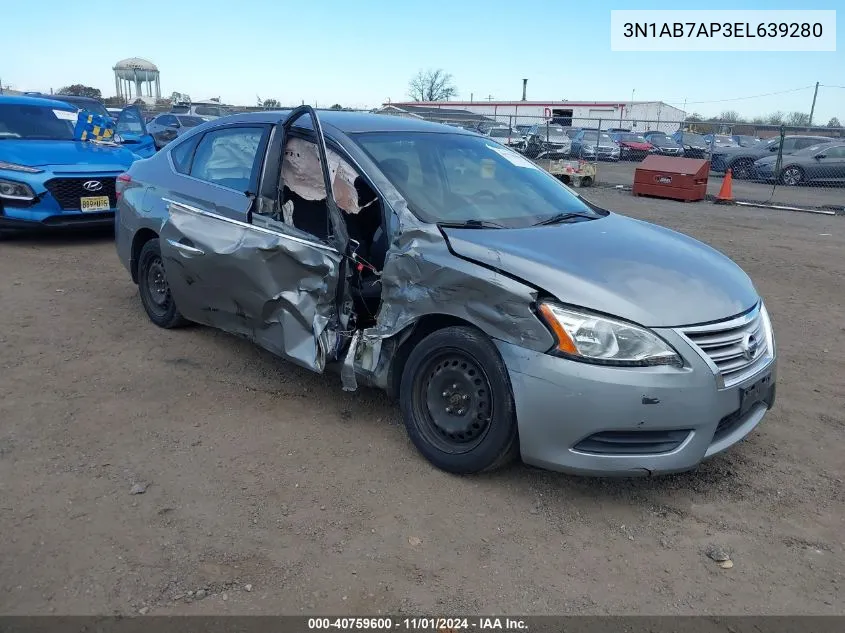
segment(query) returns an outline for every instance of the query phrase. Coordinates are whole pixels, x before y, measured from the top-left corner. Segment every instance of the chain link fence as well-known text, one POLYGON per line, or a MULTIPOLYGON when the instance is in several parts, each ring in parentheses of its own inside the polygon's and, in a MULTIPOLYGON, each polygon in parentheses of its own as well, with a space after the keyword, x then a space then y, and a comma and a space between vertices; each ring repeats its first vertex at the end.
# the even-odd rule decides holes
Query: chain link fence
POLYGON ((634 120, 618 118, 538 117, 519 115, 489 115, 451 109, 440 112, 433 108, 427 113, 412 113, 381 110, 382 114, 423 119, 471 130, 509 146, 545 166, 543 159, 583 161, 594 168, 596 185, 631 187, 638 162, 651 155, 702 159, 710 162, 708 194, 715 196, 721 191, 726 174, 730 171, 733 197, 739 201, 801 207, 845 210, 845 127, 792 127, 713 121, 706 122, 668 119, 634 120))

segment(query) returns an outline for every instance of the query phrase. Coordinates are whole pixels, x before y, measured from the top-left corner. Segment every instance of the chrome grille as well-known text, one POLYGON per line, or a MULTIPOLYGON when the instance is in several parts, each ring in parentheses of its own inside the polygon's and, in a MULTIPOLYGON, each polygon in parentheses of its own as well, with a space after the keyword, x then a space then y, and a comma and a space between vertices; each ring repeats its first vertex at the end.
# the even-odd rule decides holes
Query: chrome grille
POLYGON ((771 336, 767 316, 763 314, 762 304, 758 304, 753 310, 739 317, 725 321, 706 325, 681 328, 681 332, 687 339, 710 363, 722 380, 724 387, 729 387, 738 383, 753 375, 766 366, 773 357, 773 349, 770 349, 769 340, 771 336))

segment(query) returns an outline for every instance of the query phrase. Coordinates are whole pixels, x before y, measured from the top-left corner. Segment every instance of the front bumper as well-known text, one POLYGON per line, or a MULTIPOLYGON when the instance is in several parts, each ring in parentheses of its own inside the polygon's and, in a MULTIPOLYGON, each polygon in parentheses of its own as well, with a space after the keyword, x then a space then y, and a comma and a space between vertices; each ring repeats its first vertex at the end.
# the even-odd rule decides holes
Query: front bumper
POLYGON ((776 358, 743 382, 726 389, 718 389, 715 374, 695 350, 672 330, 656 330, 684 356, 688 366, 682 369, 664 367, 636 368, 609 367, 572 361, 501 342, 497 344, 509 371, 516 406, 521 454, 525 463, 552 470, 598 476, 634 476, 687 471, 696 467, 701 461, 726 449, 740 441, 756 427, 774 402, 776 375, 776 358), (771 375, 768 403, 760 403, 739 415, 741 390, 755 384, 766 375, 771 375), (617 440, 634 443, 638 454, 618 453, 617 440))
POLYGON ((0 202, 0 229, 11 231, 45 231, 75 229, 87 229, 113 227, 115 220, 115 210, 96 212, 84 212, 73 210, 63 210, 47 205, 38 204, 28 207, 14 207, 0 202))

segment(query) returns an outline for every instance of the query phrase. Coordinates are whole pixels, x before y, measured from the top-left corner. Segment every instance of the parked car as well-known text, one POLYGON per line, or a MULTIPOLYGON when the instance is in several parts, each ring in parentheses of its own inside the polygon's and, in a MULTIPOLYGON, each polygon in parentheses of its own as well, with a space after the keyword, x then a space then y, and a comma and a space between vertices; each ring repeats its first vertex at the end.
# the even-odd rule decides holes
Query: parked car
POLYGON ((118 255, 138 286, 142 305, 153 324, 169 329, 191 321, 232 332, 318 373, 336 369, 347 392, 362 384, 378 386, 398 398, 410 440, 433 465, 455 474, 494 469, 518 454, 529 464, 579 473, 634 475, 687 470, 741 440, 758 425, 775 401, 776 349, 769 316, 750 278, 725 255, 687 236, 595 207, 521 155, 479 135, 420 120, 353 112, 316 111, 305 105, 291 112, 254 112, 194 128, 148 160, 135 163, 119 180, 118 255))
POLYGON ((620 146, 620 158, 623 160, 642 160, 647 156, 656 150, 655 146, 648 142, 643 135, 631 132, 610 132, 610 137, 620 146))
POLYGON ((567 134, 567 128, 560 126, 548 124, 532 126, 526 138, 524 146, 524 152, 529 158, 557 159, 570 157, 573 143, 567 134))
POLYGON ((72 95, 47 95, 40 93, 31 92, 26 95, 54 101, 59 101, 73 106, 79 111, 84 111, 114 119, 116 127, 117 142, 127 146, 134 153, 144 158, 148 157, 154 154, 156 150, 152 136, 147 133, 145 127, 137 125, 139 118, 143 124, 143 120, 139 115, 140 111, 137 106, 131 105, 121 109, 116 119, 112 117, 112 113, 97 99, 72 95))
POLYGON ((754 164, 753 169, 755 178, 767 180, 776 180, 785 185, 790 186, 813 183, 836 183, 845 182, 845 141, 838 140, 832 142, 814 145, 807 148, 796 151, 783 159, 781 169, 775 173, 777 155, 770 155, 757 160, 754 164))
POLYGON ((521 147, 524 143, 523 137, 518 131, 507 126, 496 125, 488 128, 485 135, 504 145, 512 147, 521 147))
POLYGON ((701 135, 689 132, 684 132, 679 130, 672 135, 672 139, 677 143, 683 147, 683 156, 689 158, 706 158, 708 154, 709 148, 707 141, 701 135))
POLYGON ((139 157, 124 146, 111 142, 76 140, 75 131, 78 115, 77 107, 57 101, 25 96, 0 96, 0 231, 102 226, 113 226, 116 202, 115 179, 139 157))
POLYGON ((706 142, 709 151, 726 147, 739 147, 739 145, 733 137, 725 135, 711 134, 707 134, 702 136, 706 142))
POLYGON ((514 126, 517 131, 524 137, 527 137, 534 125, 530 124, 519 124, 514 126))
POLYGON ((571 152, 573 156, 583 159, 594 159, 616 161, 620 160, 620 148, 606 132, 595 130, 597 129, 582 129, 576 134, 572 140, 571 152))
POLYGON ((763 139, 757 137, 746 135, 734 135, 730 137, 741 147, 751 147, 759 143, 763 142, 763 139))
POLYGON ((684 148, 671 137, 660 131, 648 131, 643 134, 645 139, 655 147, 655 154, 680 157, 678 156, 684 156, 684 148))
MULTIPOLYGON (((780 137, 775 137, 763 143, 759 143, 750 147, 724 148, 714 151, 711 157, 711 170, 718 172, 724 172, 731 168, 733 178, 746 179, 754 176, 754 163, 761 158, 772 155, 777 155, 780 147, 780 137)), ((802 136, 784 136, 782 155, 790 155, 799 150, 821 143, 830 142, 830 137, 802 136)))
POLYGON ((232 110, 225 106, 214 103, 190 103, 192 104, 179 103, 171 106, 170 114, 197 116, 207 120, 213 120, 224 116, 228 116, 233 114, 232 110))
POLYGON ((161 148, 174 139, 196 126, 205 123, 205 120, 199 117, 187 115, 175 115, 168 113, 163 113, 158 115, 146 124, 149 132, 153 137, 157 148, 161 148))

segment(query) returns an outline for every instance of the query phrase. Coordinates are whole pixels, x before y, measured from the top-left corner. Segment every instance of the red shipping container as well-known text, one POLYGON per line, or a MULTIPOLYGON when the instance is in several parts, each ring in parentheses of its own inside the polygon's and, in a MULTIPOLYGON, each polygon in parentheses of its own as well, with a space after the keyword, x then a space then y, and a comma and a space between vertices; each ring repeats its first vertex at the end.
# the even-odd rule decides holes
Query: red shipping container
POLYGON ((710 160, 671 157, 667 156, 650 155, 636 168, 632 192, 635 196, 646 195, 685 201, 697 201, 705 198, 710 168, 710 160))

